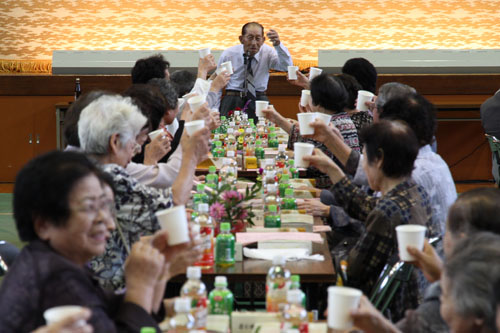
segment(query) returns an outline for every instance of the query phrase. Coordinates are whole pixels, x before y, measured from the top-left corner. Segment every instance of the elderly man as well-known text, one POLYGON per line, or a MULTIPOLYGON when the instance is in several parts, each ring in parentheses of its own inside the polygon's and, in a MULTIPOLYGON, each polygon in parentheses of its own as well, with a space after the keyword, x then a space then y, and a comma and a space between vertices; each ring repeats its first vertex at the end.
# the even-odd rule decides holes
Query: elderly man
POLYGON ((264 27, 260 24, 256 22, 248 22, 242 28, 242 32, 239 38, 241 44, 226 49, 222 54, 219 60, 219 67, 223 62, 231 61, 234 73, 231 78, 226 88, 226 96, 222 99, 220 110, 222 115, 226 115, 229 111, 234 110, 236 107, 243 108, 246 104, 249 117, 255 118, 255 100, 268 100, 266 94, 269 77, 269 70, 273 69, 281 71, 287 71, 287 67, 292 65, 292 58, 287 48, 282 44, 276 31, 272 29, 268 31, 267 36, 272 43, 274 48, 264 44, 265 39, 264 34, 264 27))

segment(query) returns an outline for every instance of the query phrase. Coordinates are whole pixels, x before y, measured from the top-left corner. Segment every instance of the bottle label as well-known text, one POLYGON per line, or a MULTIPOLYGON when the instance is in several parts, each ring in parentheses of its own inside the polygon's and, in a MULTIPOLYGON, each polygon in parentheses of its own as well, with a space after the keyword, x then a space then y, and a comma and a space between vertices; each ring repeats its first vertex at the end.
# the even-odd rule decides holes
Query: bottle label
POLYGON ((206 327, 207 315, 208 311, 207 310, 207 298, 205 297, 199 297, 201 298, 193 299, 192 302, 192 314, 195 320, 195 327, 198 329, 203 329, 206 327))

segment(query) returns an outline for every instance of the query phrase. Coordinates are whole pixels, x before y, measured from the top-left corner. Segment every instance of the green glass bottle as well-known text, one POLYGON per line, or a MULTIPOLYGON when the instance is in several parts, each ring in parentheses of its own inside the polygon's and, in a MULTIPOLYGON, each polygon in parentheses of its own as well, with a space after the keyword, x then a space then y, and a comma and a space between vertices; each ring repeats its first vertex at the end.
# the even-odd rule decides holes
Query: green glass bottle
POLYGON ((229 232, 231 227, 229 223, 221 223, 220 228, 220 232, 216 239, 215 252, 215 260, 217 266, 225 267, 229 267, 234 265, 235 261, 235 239, 234 235, 229 232))
POLYGON ((210 305, 209 314, 231 315, 233 309, 233 305, 234 299, 232 292, 227 288, 227 280, 225 276, 216 276, 215 281, 215 289, 212 290, 209 295, 209 301, 210 305))

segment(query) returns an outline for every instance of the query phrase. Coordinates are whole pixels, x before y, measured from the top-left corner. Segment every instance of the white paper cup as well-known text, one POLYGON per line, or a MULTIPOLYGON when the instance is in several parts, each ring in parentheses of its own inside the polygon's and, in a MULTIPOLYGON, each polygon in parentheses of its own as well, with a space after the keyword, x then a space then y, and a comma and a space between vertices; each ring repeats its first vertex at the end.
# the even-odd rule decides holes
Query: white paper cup
POLYGON ((326 113, 316 112, 316 118, 321 120, 323 121, 328 125, 331 121, 332 115, 324 114, 326 113))
POLYGON ((209 48, 204 48, 199 50, 199 54, 200 58, 204 58, 205 57, 211 53, 211 49, 209 48))
POLYGON ((352 288, 335 286, 328 287, 328 317, 327 319, 328 327, 338 330, 345 330, 349 329, 354 325, 351 317, 350 312, 358 308, 362 293, 360 290, 352 288))
POLYGON ((168 231, 168 245, 172 246, 175 245, 188 242, 190 240, 189 236, 188 219, 187 221, 185 206, 181 205, 168 209, 159 211, 155 213, 155 214, 162 229, 168 231))
POLYGON ((297 66, 288 66, 288 79, 293 80, 297 80, 297 76, 296 71, 297 71, 299 67, 297 66))
POLYGON ((314 128, 308 125, 311 123, 317 118, 316 113, 312 112, 309 113, 298 113, 297 115, 299 124, 300 134, 303 135, 310 135, 314 134, 314 128))
POLYGON ((223 71, 225 70, 227 73, 228 74, 232 74, 234 73, 233 70, 232 62, 231 61, 227 61, 227 62, 222 63, 216 71, 217 76, 218 75, 223 71))
POLYGON ((365 102, 371 101, 374 96, 374 94, 368 91, 363 90, 359 90, 358 92, 357 103, 357 109, 360 111, 368 111, 368 107, 366 106, 365 102))
POLYGON ((309 162, 304 161, 303 158, 304 156, 308 156, 312 155, 314 149, 314 145, 309 143, 295 142, 294 145, 294 154, 295 166, 299 168, 306 168, 309 166, 309 162))
POLYGON ((415 261, 415 257, 408 253, 407 246, 412 246, 420 250, 423 250, 424 246, 425 235, 427 228, 421 225, 413 225, 410 224, 406 225, 400 225, 396 227, 398 246, 400 259, 404 261, 415 261))
POLYGON ((196 112, 205 102, 205 97, 203 96, 193 96, 188 99, 188 103, 192 112, 196 112))
POLYGON ((185 127, 186 130, 188 135, 191 136, 197 131, 205 127, 205 120, 201 119, 202 120, 197 120, 185 123, 184 127, 185 127))
POLYGON ((197 93, 193 91, 194 92, 190 92, 182 96, 182 99, 183 97, 186 101, 190 98, 198 95, 197 93))
MULTIPOLYGON (((43 316, 45 320, 47 325, 59 322, 64 319, 75 314, 80 312, 84 308, 76 305, 68 305, 66 306, 59 306, 48 309, 44 312, 43 316)), ((80 320, 73 326, 78 327, 82 327, 86 325, 86 320, 80 320)))
POLYGON ((302 90, 301 94, 300 105, 304 107, 306 107, 310 102, 311 98, 311 94, 310 90, 302 90))
POLYGON ((150 132, 148 135, 151 141, 152 141, 158 136, 163 134, 167 134, 166 133, 163 128, 161 129, 160 129, 150 132))
POLYGON ((321 74, 322 73, 322 69, 317 68, 313 67, 310 68, 309 77, 309 81, 310 81, 315 77, 321 74))
POLYGON ((269 105, 269 102, 267 101, 255 101, 255 108, 256 116, 259 117, 265 117, 263 113, 262 114, 262 110, 266 109, 269 105))

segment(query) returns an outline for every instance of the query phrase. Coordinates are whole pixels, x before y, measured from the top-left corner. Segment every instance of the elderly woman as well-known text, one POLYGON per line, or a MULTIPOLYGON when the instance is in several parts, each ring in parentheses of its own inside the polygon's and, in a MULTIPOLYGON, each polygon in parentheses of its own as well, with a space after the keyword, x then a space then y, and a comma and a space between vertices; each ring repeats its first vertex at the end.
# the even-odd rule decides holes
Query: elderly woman
MULTIPOLYGON (((310 84, 312 103, 312 108, 308 106, 307 109, 313 112, 318 112, 331 115, 331 124, 339 130, 345 144, 353 150, 359 151, 359 143, 357 131, 355 126, 351 119, 344 109, 348 95, 341 81, 336 77, 326 74, 321 74, 313 79, 310 84)), ((337 163, 341 165, 337 158, 333 155, 323 143, 309 139, 303 138, 300 134, 299 128, 297 123, 292 123, 287 119, 282 116, 274 109, 270 108, 263 111, 267 119, 268 119, 283 129, 290 135, 288 145, 291 150, 295 142, 308 142, 312 143, 326 154, 337 163)), ((331 184, 327 176, 318 171, 313 168, 308 168, 307 172, 308 178, 316 178, 316 186, 319 188, 328 188, 331 184)), ((306 112, 306 109, 301 107, 301 111, 306 112)))
POLYGON ((91 103, 82 111, 78 124, 78 132, 82 149, 100 163, 103 170, 112 177, 115 185, 115 198, 117 214, 117 230, 114 231, 103 255, 99 256, 92 261, 92 268, 105 288, 117 290, 124 287, 124 264, 129 252, 130 246, 142 236, 150 235, 161 228, 155 215, 156 211, 178 205, 184 205, 189 198, 195 169, 197 164, 204 159, 208 151, 208 140, 210 132, 207 128, 199 130, 190 137, 185 137, 182 143, 183 155, 181 168, 172 188, 162 189, 150 188, 139 183, 126 172, 125 168, 139 148, 136 137, 145 124, 147 120, 129 98, 108 95, 100 97, 91 103))
MULTIPOLYGON (((376 191, 380 191, 382 196, 378 198, 371 197, 364 191, 354 185, 338 166, 318 149, 315 149, 315 155, 303 158, 331 177, 333 185, 330 190, 335 196, 339 204, 351 216, 363 222, 366 229, 348 256, 347 280, 350 285, 360 288, 366 293, 370 292, 385 264, 398 253, 395 231, 395 227, 402 224, 419 224, 428 227, 428 237, 437 237, 439 232, 434 229, 437 224, 433 221, 432 210, 427 193, 422 187, 415 184, 410 178, 414 162, 418 152, 418 142, 412 130, 402 122, 383 120, 361 131, 365 142, 365 158, 363 164, 371 188, 376 191)), ((396 318, 401 318, 404 309, 417 307, 418 301, 417 277, 415 273, 408 283, 402 286, 395 298, 391 311, 396 318)))
MULTIPOLYGON (((55 151, 34 159, 21 170, 16 179, 13 202, 16 225, 20 238, 28 243, 19 255, 3 281, 0 290, 0 331, 5 332, 29 332, 44 324, 43 312, 52 307, 64 305, 81 305, 89 308, 92 312, 89 322, 97 332, 137 331, 143 326, 157 326, 151 314, 159 310, 161 301, 156 295, 164 292, 164 277, 168 264, 163 254, 145 241, 133 245, 124 274, 127 280, 127 292, 122 297, 106 293, 96 282, 87 265, 90 259, 104 252, 108 238, 115 227, 113 216, 113 199, 110 179, 92 162, 81 153, 55 151)), ((164 233, 155 237, 165 244, 164 233)))

